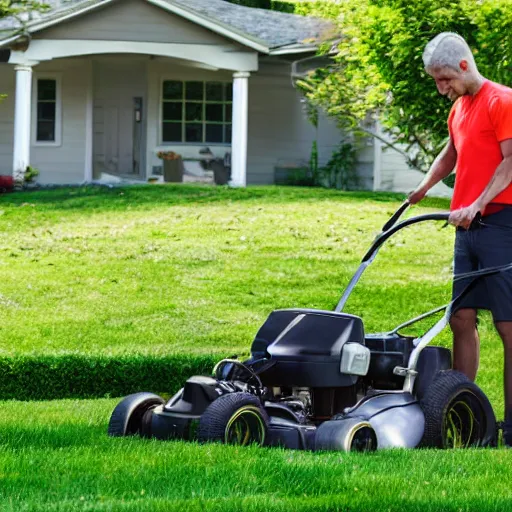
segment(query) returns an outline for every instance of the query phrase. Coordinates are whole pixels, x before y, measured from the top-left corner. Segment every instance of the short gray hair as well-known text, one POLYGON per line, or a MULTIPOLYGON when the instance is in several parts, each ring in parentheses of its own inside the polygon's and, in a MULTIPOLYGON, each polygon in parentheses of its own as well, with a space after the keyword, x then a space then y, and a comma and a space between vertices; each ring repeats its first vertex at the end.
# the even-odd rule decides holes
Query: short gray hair
POLYGON ((423 53, 423 60, 425 68, 441 68, 448 67, 460 72, 459 64, 462 60, 466 60, 476 68, 476 66, 472 52, 464 38, 455 33, 449 32, 444 32, 439 34, 427 44, 423 53))

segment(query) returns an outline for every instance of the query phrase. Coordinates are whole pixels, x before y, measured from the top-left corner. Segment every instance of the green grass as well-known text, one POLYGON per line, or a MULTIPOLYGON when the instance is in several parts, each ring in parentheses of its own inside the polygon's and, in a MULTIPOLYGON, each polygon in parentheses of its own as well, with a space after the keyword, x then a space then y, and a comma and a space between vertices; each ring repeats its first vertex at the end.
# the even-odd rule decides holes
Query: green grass
MULTIPOLYGON (((0 285, 0 356, 7 359, 48 357, 65 362, 70 357, 106 358, 115 362, 123 358, 192 355, 246 355, 257 330, 272 309, 291 307, 333 309, 375 235, 404 198, 397 194, 347 193, 330 190, 283 187, 260 187, 234 189, 199 186, 145 186, 120 189, 96 188, 62 189, 0 196, 0 262, 2 274, 0 285)), ((383 331, 449 300, 453 236, 453 228, 441 229, 442 223, 431 222, 409 228, 393 237, 381 250, 347 303, 347 311, 363 316, 367 332, 383 331)), ((479 328, 483 339, 481 369, 477 380, 502 416, 502 347, 487 315, 479 328)), ((448 201, 430 199, 410 213, 416 214, 448 208, 448 201)), ((451 337, 448 328, 435 342, 449 346, 451 337)), ((82 379, 89 379, 85 366, 82 379)), ((50 384, 37 386, 44 391, 50 384)))
MULTIPOLYGON (((323 190, 265 187, 239 190, 188 186, 157 186, 120 189, 67 189, 0 196, 0 366, 3 383, 19 382, 14 387, 50 389, 52 371, 67 380, 66 367, 77 365, 68 378, 79 387, 91 379, 95 369, 108 376, 125 361, 129 361, 128 379, 137 371, 151 373, 157 358, 173 360, 247 353, 255 332, 273 308, 297 306, 333 309, 376 233, 404 198, 393 194, 345 193, 323 190), (24 375, 13 370, 26 362, 24 375), (132 361, 142 362, 139 371, 132 361)), ((416 450, 379 452, 374 454, 316 453, 171 442, 107 438, 106 427, 116 399, 34 402, 0 401, 0 511, 98 510, 147 511, 419 511, 502 511, 512 509, 512 454, 504 449, 455 451, 416 450)), ((367 331, 382 331, 449 300, 453 231, 431 223, 402 232, 385 245, 350 299, 347 310, 363 317, 367 331)), ((483 344, 478 382, 502 417, 502 347, 486 314, 480 327, 483 344)), ((449 207, 445 200, 429 200, 413 214, 449 207)), ((436 341, 449 347, 451 335, 446 330, 436 341)))
POLYGON ((401 450, 362 454, 297 452, 277 449, 240 448, 217 445, 199 445, 192 443, 108 438, 105 433, 109 415, 115 404, 115 400, 65 401, 31 403, 0 402, 0 511, 45 510, 74 510, 279 511, 297 510, 390 511, 506 511, 512 504, 512 491, 509 484, 512 477, 511 452, 504 450, 469 450, 465 451, 401 450))
MULTIPOLYGON (((298 306, 333 309, 343 289, 380 226, 398 204, 398 195, 344 194, 323 190, 259 188, 237 191, 195 187, 144 187, 125 189, 71 189, 0 197, 0 262, 3 268, 0 289, 1 322, 0 327, 0 355, 83 353, 111 355, 133 354, 210 353, 247 352, 251 339, 266 316, 275 308, 298 306)), ((369 330, 391 327, 393 323, 440 302, 449 277, 451 235, 432 225, 412 231, 408 239, 400 235, 384 250, 377 270, 370 270, 349 307, 364 315, 369 330)))

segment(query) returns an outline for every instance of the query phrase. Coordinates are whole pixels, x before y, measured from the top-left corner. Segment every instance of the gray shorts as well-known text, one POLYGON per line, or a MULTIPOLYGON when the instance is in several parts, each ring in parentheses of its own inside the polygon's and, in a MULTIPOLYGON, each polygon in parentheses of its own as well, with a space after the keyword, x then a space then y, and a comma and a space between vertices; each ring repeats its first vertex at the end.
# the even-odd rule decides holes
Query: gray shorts
MULTIPOLYGON (((512 263, 512 207, 507 207, 500 211, 484 217, 473 229, 465 230, 457 227, 455 242, 454 255, 454 275, 468 272, 512 263)), ((461 308, 486 309, 491 311, 495 322, 512 321, 512 270, 480 278, 469 287, 467 293, 454 306, 454 311, 461 308)), ((472 280, 465 279, 453 283, 452 297, 456 298, 472 280)))

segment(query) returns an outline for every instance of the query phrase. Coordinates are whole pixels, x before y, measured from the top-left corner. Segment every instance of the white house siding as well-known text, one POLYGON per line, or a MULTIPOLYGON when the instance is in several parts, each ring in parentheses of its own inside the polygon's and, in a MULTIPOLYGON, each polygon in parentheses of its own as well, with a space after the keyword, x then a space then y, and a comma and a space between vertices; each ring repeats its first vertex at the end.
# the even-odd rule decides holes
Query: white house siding
POLYGON ((0 174, 5 175, 12 175, 13 155, 14 119, 14 101, 15 79, 14 67, 7 64, 0 64, 0 94, 6 94, 7 98, 0 100, 0 174))
POLYGON ((65 22, 34 35, 34 39, 55 39, 128 41, 169 43, 227 45, 226 39, 178 16, 140 0, 122 0, 117 2, 111 3, 104 7, 83 15, 76 19, 65 22))
POLYGON ((64 59, 42 63, 34 68, 34 80, 40 74, 55 74, 61 78, 62 96, 62 134, 61 145, 56 147, 52 146, 46 147, 32 144, 30 161, 32 165, 40 170, 39 183, 78 183, 84 181, 85 157, 87 90, 90 78, 90 64, 87 59, 64 59))
MULTIPOLYGON (((274 183, 274 170, 277 165, 298 165, 302 162, 308 162, 310 158, 312 143, 315 138, 315 131, 304 114, 300 100, 300 95, 291 84, 289 63, 278 62, 268 63, 261 63, 258 72, 252 73, 249 79, 249 108, 247 184, 267 184, 274 183)), ((153 59, 148 62, 148 119, 159 120, 148 124, 147 131, 147 171, 149 176, 155 167, 161 166, 161 162, 155 154, 161 149, 173 150, 183 155, 187 159, 200 158, 199 151, 207 145, 176 144, 161 145, 161 85, 164 79, 218 81, 232 82, 232 73, 227 71, 212 71, 184 66, 169 59, 153 59)), ((340 139, 340 132, 322 115, 316 137, 318 142, 320 166, 327 162, 340 139)), ((217 156, 221 157, 232 148, 229 144, 207 144, 211 151, 217 156)))
POLYGON ((249 83, 249 116, 248 139, 248 184, 266 184, 274 182, 275 166, 294 166, 309 162, 313 140, 317 140, 320 165, 325 165, 341 138, 341 133, 324 116, 320 116, 317 133, 308 120, 301 102, 301 94, 292 87, 290 75, 290 63, 276 62, 261 63, 259 71, 251 76, 249 83))
MULTIPOLYGON (((381 159, 381 185, 378 190, 400 192, 407 193, 415 189, 424 178, 424 174, 417 170, 413 169, 407 164, 405 156, 395 149, 388 147, 383 147, 381 159)), ((451 197, 453 190, 445 185, 441 182, 431 189, 428 195, 439 197, 451 197)))
POLYGON ((411 172, 411 168, 407 165, 406 158, 401 153, 387 146, 382 146, 381 167, 381 190, 396 190, 395 186, 402 188, 408 188, 412 190, 411 184, 411 180, 414 181, 414 176, 411 172))
POLYGON ((357 138, 355 142, 357 150, 357 157, 356 170, 359 181, 358 188, 371 190, 373 188, 374 172, 374 151, 373 144, 371 140, 365 137, 361 138, 357 138))
MULTIPOLYGON (((33 68, 33 82, 41 75, 58 77, 61 82, 62 135, 60 146, 43 146, 35 144, 31 133, 30 164, 40 171, 39 183, 77 183, 84 180, 85 157, 85 148, 84 144, 86 131, 85 117, 86 111, 86 93, 89 76, 89 69, 87 61, 83 59, 69 59, 42 63, 33 68)), ((15 80, 14 66, 1 64, 0 91, 8 95, 7 99, 0 103, 0 172, 4 174, 12 174, 14 123, 14 102, 15 80)))

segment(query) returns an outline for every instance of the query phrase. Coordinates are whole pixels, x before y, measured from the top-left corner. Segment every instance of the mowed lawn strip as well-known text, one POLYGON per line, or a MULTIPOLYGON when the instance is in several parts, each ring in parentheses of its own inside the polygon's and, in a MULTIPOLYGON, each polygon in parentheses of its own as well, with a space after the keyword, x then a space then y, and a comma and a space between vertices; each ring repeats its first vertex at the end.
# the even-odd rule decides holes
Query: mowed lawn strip
POLYGON ((116 400, 97 400, 38 402, 0 402, 0 510, 175 510, 240 511, 332 510, 355 511, 508 511, 512 503, 512 490, 509 484, 512 477, 511 453, 504 449, 383 451, 372 454, 318 453, 261 448, 239 448, 222 445, 151 441, 134 438, 111 439, 105 435, 108 418, 116 400))

